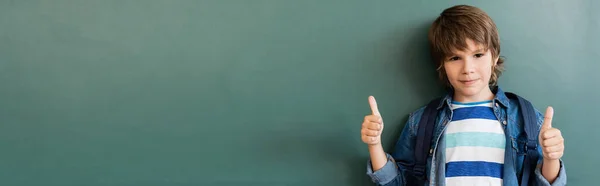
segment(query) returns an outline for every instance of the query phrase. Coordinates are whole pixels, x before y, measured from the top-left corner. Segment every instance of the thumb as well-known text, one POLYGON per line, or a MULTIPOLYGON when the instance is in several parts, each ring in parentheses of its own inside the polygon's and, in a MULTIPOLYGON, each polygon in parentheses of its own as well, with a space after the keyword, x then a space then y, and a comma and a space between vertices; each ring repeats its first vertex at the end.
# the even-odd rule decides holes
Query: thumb
POLYGON ((550 107, 547 107, 544 117, 544 121, 542 127, 544 130, 552 128, 552 123, 554 111, 552 107, 548 106, 550 107))
POLYGON ((370 107, 372 111, 373 116, 374 115, 381 116, 378 109, 376 100, 375 99, 373 96, 369 96, 369 101, 370 107))

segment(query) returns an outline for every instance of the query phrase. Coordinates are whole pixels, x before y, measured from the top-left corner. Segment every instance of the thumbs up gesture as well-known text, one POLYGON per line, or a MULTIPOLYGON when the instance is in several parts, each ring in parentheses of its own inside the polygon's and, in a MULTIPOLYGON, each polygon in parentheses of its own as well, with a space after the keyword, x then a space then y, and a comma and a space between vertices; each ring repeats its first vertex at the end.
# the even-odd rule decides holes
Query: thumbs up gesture
POLYGON ((542 148, 543 156, 545 160, 556 160, 560 159, 563 155, 564 149, 564 140, 559 129, 552 128, 552 122, 554 111, 552 107, 548 107, 544 116, 544 121, 540 131, 539 137, 539 141, 542 148))
POLYGON ((375 98, 373 96, 369 96, 369 102, 372 113, 373 114, 365 116, 363 123, 362 122, 361 137, 363 142, 369 145, 377 145, 381 143, 381 134, 384 126, 383 123, 382 118, 379 112, 375 98))

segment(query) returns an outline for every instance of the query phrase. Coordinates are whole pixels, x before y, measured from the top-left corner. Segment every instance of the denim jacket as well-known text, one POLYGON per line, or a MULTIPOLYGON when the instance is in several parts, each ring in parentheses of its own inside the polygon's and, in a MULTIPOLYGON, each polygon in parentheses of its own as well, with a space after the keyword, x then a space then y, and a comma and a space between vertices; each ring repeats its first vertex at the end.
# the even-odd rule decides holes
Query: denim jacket
MULTIPOLYGON (((518 177, 523 170, 523 161, 525 157, 524 149, 528 138, 524 132, 524 126, 517 100, 509 99, 501 89, 497 87, 491 87, 496 96, 492 101, 494 113, 503 127, 506 137, 506 142, 503 171, 503 185, 519 185, 518 177)), ((422 107, 411 113, 401 135, 397 141, 394 150, 391 154, 387 153, 388 161, 382 168, 374 172, 370 160, 367 164, 367 174, 376 185, 406 185, 405 177, 407 170, 400 162, 414 162, 414 148, 419 121, 426 107, 422 107)), ((438 115, 431 144, 430 154, 428 160, 426 171, 428 179, 424 185, 445 185, 445 147, 444 132, 446 128, 446 124, 451 120, 453 112, 450 108, 452 97, 452 92, 443 97, 438 108, 438 115)), ((564 161, 560 160, 560 166, 559 175, 551 185, 542 175, 541 172, 541 164, 543 163, 542 148, 538 146, 539 157, 536 168, 534 171, 534 185, 542 185, 549 186, 566 185, 567 178, 563 162, 564 161)), ((537 128, 541 128, 544 116, 536 109, 537 119, 537 128)))

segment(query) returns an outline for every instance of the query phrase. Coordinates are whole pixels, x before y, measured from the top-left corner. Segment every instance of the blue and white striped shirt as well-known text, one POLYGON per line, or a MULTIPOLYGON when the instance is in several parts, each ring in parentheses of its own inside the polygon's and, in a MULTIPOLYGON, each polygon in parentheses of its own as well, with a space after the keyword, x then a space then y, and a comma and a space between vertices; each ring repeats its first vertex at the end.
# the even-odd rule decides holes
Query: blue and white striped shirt
POLYGON ((502 185, 502 178, 506 140, 503 128, 493 112, 491 101, 466 103, 452 102, 453 116, 447 127, 445 132, 446 152, 446 185, 452 186, 457 185, 483 185, 498 186, 502 185))

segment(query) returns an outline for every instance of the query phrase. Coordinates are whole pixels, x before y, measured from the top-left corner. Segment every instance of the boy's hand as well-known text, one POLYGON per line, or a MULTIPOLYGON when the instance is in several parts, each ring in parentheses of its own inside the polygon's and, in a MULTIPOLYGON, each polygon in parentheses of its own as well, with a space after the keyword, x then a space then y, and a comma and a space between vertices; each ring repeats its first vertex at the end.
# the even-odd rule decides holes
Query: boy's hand
POLYGON ((362 126, 361 133, 361 135, 363 142, 369 145, 376 145, 381 144, 381 134, 384 126, 383 123, 381 116, 378 110, 376 101, 374 97, 373 96, 369 96, 369 103, 373 114, 365 116, 362 126))
POLYGON ((564 151, 564 140, 559 129, 552 128, 552 121, 554 112, 552 107, 548 107, 544 116, 544 121, 540 131, 539 138, 540 144, 542 147, 542 149, 544 160, 556 160, 560 159, 563 155, 564 151))

